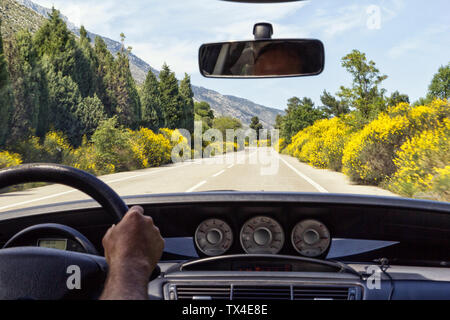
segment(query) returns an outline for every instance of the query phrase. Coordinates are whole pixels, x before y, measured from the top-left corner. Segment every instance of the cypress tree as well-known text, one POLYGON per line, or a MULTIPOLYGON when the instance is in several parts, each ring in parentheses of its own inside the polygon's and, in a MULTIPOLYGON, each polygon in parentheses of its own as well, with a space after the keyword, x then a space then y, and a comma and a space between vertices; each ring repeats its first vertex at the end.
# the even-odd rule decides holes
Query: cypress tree
POLYGON ((180 127, 183 123, 183 102, 179 94, 178 82, 174 73, 170 69, 167 64, 164 64, 160 73, 160 82, 161 104, 164 120, 164 126, 170 129, 175 129, 180 127))
POLYGON ((3 146, 5 142, 7 134, 9 130, 8 125, 10 116, 11 102, 11 95, 9 77, 8 73, 6 60, 4 55, 3 46, 3 41, 2 36, 0 31, 0 146, 3 146))
POLYGON ((134 128, 141 122, 141 108, 139 95, 133 78, 130 69, 128 56, 131 51, 131 48, 125 49, 124 44, 125 35, 121 34, 122 42, 122 48, 118 53, 113 68, 114 72, 111 77, 113 94, 115 99, 115 108, 114 113, 117 117, 119 124, 129 128, 134 128))
POLYGON ((33 46, 32 37, 31 33, 27 31, 21 31, 16 34, 14 39, 7 48, 7 55, 10 77, 14 98, 14 107, 12 111, 10 122, 10 134, 9 139, 11 142, 23 140, 31 134, 44 135, 47 129, 47 100, 48 96, 46 88, 46 80, 35 50, 33 46))
POLYGON ((150 70, 148 73, 141 92, 142 119, 142 126, 149 128, 155 131, 160 128, 164 124, 160 102, 160 93, 158 81, 154 73, 150 70))
POLYGON ((104 106, 106 114, 110 117, 113 116, 115 108, 116 100, 114 95, 114 91, 112 79, 113 77, 114 59, 113 55, 109 51, 106 44, 102 38, 97 36, 95 39, 94 52, 97 59, 98 63, 96 71, 97 77, 97 83, 96 85, 98 89, 97 92, 99 98, 104 106))
POLYGON ((180 95, 183 101, 184 112, 183 113, 184 119, 184 123, 183 128, 187 130, 193 134, 194 128, 194 99, 193 101, 194 94, 192 90, 191 81, 190 77, 186 72, 184 78, 180 84, 180 95))

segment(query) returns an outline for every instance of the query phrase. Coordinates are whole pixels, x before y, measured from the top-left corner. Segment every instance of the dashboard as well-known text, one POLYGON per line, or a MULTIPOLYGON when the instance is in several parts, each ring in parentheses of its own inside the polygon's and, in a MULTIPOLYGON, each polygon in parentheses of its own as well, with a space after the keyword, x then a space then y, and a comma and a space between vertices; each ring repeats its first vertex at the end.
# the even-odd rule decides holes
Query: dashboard
MULTIPOLYGON (((343 299, 448 299, 450 290, 450 212, 448 204, 388 198, 306 194, 228 193, 219 193, 160 195, 128 198, 127 205, 141 205, 153 219, 166 240, 167 247, 160 262, 161 275, 149 283, 149 296, 154 299, 178 300, 187 299, 276 299, 298 300, 343 299), (349 239, 362 246, 365 241, 384 241, 392 244, 361 252, 336 252, 335 248, 340 239, 349 239), (367 281, 373 274, 369 270, 375 270, 380 278, 381 289, 372 290, 367 281), (391 263, 387 274, 380 272, 379 258, 384 258, 391 263)), ((103 254, 101 240, 111 222, 102 209, 92 202, 80 202, 58 206, 49 206, 7 213, 0 217, 0 244, 4 244, 16 233, 41 223, 63 224, 79 233, 58 234, 53 232, 49 224, 46 230, 34 230, 15 244, 23 246, 40 246, 70 251, 103 254), (89 248, 84 242, 84 236, 94 248, 89 248)))

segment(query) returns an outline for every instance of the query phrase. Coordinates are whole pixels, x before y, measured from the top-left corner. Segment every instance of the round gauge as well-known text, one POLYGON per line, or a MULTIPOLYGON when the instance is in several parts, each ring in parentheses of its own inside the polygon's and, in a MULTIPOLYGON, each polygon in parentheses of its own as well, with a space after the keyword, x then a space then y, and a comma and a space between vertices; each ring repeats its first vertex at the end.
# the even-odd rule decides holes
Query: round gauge
POLYGON ((315 220, 305 220, 298 223, 294 228, 292 232, 291 240, 294 247, 297 252, 304 256, 309 257, 318 257, 324 254, 329 249, 331 242, 330 232, 324 224, 319 221, 315 220))
POLYGON ((284 242, 284 232, 280 224, 270 217, 259 216, 251 219, 244 224, 241 230, 240 237, 241 244, 244 251, 250 254, 277 254, 283 248, 284 242))
POLYGON ((217 256, 221 255, 225 253, 231 248, 233 241, 233 234, 231 228, 225 221, 218 219, 210 219, 202 222, 198 227, 195 233, 195 242, 198 249, 204 254, 208 256, 217 256))

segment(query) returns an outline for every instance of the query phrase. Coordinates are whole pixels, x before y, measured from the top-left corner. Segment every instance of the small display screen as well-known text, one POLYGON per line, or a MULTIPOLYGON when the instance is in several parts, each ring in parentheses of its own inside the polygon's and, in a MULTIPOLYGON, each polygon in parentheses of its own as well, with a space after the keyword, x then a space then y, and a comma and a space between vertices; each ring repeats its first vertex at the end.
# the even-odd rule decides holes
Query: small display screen
POLYGON ((233 265, 233 270, 239 271, 266 272, 289 272, 293 271, 292 269, 292 265, 290 264, 273 264, 269 263, 255 264, 245 264, 237 263, 233 265))
POLYGON ((49 248, 53 249, 66 250, 67 248, 67 239, 39 239, 38 242, 38 246, 41 247, 49 248))

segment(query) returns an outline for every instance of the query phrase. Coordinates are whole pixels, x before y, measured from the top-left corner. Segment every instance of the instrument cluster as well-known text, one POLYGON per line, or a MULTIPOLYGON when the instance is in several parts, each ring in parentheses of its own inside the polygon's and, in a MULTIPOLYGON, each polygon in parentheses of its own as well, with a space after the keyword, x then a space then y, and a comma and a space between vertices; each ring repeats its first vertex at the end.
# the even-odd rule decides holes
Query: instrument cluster
POLYGON ((312 258, 323 257, 329 250, 331 243, 331 235, 329 230, 325 224, 315 219, 307 219, 299 221, 288 234, 281 224, 273 218, 266 216, 255 216, 244 223, 240 228, 240 232, 235 234, 230 224, 221 219, 209 219, 202 222, 197 227, 194 238, 197 249, 204 255, 212 257, 227 254, 237 242, 242 250, 249 254, 278 254, 287 246, 291 246, 299 255, 312 258))

